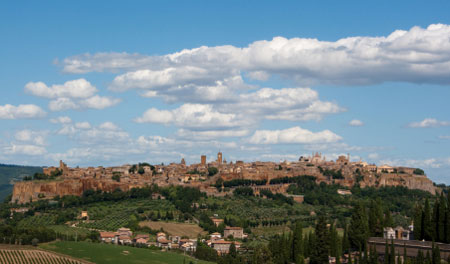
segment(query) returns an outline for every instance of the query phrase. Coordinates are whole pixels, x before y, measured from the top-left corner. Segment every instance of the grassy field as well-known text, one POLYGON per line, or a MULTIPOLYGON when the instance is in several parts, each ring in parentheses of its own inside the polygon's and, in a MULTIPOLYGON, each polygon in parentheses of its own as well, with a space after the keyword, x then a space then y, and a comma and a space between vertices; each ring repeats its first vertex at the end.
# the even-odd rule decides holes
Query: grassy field
POLYGON ((171 235, 184 236, 186 236, 190 238, 196 238, 200 234, 206 234, 206 232, 204 232, 202 228, 195 224, 181 223, 170 222, 156 221, 142 221, 144 222, 140 222, 140 226, 147 226, 151 228, 152 229, 160 230, 162 228, 171 235))
POLYGON ((177 253, 156 251, 148 249, 130 247, 107 244, 82 242, 57 241, 57 242, 39 245, 44 249, 72 256, 99 264, 108 264, 112 263, 119 264, 123 263, 138 264, 182 264, 185 258, 188 264, 190 260, 194 263, 203 264, 212 263, 194 259, 177 253))

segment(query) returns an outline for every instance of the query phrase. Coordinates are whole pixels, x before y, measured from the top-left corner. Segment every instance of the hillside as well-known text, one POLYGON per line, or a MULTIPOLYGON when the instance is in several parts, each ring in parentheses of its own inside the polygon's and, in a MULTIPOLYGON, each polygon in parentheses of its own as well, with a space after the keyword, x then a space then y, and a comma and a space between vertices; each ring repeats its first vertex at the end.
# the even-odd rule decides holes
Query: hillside
POLYGON ((42 173, 43 170, 42 167, 30 166, 10 165, 4 164, 0 164, 0 200, 2 200, 8 195, 12 193, 13 184, 15 181, 22 180, 23 177, 27 176, 31 176, 37 172, 42 173))
POLYGON ((40 247, 44 249, 66 254, 78 258, 93 262, 98 264, 109 263, 147 263, 151 264, 153 263, 157 264, 188 263, 190 260, 193 263, 203 264, 212 263, 206 261, 196 260, 188 256, 184 256, 180 254, 139 248, 120 246, 108 244, 81 242, 61 241, 47 244, 42 244, 40 247))

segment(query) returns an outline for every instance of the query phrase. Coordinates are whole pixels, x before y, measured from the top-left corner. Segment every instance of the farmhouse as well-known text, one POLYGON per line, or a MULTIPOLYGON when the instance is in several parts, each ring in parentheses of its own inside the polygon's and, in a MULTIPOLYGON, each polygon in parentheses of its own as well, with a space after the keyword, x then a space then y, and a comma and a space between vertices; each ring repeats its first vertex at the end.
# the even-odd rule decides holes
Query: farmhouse
POLYGON ((231 244, 234 243, 237 250, 240 246, 240 244, 239 242, 235 242, 222 240, 213 240, 215 241, 211 241, 211 247, 216 250, 219 255, 226 254, 228 254, 230 249, 231 244))
POLYGON ((222 222, 223 224, 224 220, 222 219, 217 218, 213 217, 211 217, 211 219, 217 228, 222 222))
POLYGON ((120 236, 117 233, 113 232, 100 232, 100 241, 104 242, 105 243, 117 243, 118 241, 117 237, 120 236))
POLYGON ((243 239, 244 237, 243 228, 239 227, 231 227, 227 226, 224 231, 224 237, 227 238, 230 236, 234 237, 232 238, 243 239))

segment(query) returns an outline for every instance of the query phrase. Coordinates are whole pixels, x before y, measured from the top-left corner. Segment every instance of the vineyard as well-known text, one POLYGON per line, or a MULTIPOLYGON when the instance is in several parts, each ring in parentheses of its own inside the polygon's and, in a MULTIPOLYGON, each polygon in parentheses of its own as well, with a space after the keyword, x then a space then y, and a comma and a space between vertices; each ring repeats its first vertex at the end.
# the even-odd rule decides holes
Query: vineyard
POLYGON ((19 229, 20 228, 27 228, 31 227, 44 226, 53 225, 55 222, 56 215, 44 214, 42 215, 36 215, 22 219, 18 224, 19 229))
POLYGON ((98 203, 88 208, 88 210, 91 221, 79 224, 78 226, 81 227, 102 230, 114 231, 128 224, 130 220, 130 215, 141 213, 146 213, 152 211, 154 212, 159 210, 163 211, 176 210, 174 206, 169 201, 161 200, 135 200, 133 201, 129 201, 114 203, 98 203))
POLYGON ((93 229, 102 230, 114 231, 121 227, 122 227, 128 224, 130 220, 130 216, 134 211, 133 209, 129 210, 123 209, 121 210, 117 210, 116 212, 108 214, 102 219, 91 222, 83 223, 79 224, 79 227, 89 228, 93 229))
POLYGON ((9 264, 70 264, 83 264, 88 262, 76 260, 48 252, 43 251, 39 250, 26 250, 4 249, 0 249, 0 263, 9 264))

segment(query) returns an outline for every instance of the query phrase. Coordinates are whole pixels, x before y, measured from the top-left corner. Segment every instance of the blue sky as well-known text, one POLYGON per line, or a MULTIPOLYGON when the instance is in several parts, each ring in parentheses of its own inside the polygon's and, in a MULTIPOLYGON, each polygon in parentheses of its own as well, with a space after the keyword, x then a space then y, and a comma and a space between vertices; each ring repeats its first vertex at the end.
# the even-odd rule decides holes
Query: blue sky
POLYGON ((422 167, 434 181, 449 183, 448 173, 450 166, 450 107, 448 103, 450 78, 450 3, 446 1, 380 1, 369 3, 358 1, 287 1, 280 3, 269 1, 134 1, 130 2, 108 1, 46 2, 18 1, 1 4, 0 13, 0 163, 54 165, 61 158, 71 166, 110 165, 143 161, 158 163, 178 162, 183 157, 189 162, 198 162, 201 154, 207 154, 210 161, 219 149, 227 160, 296 160, 300 156, 318 150, 331 159, 347 153, 372 163, 422 167))

